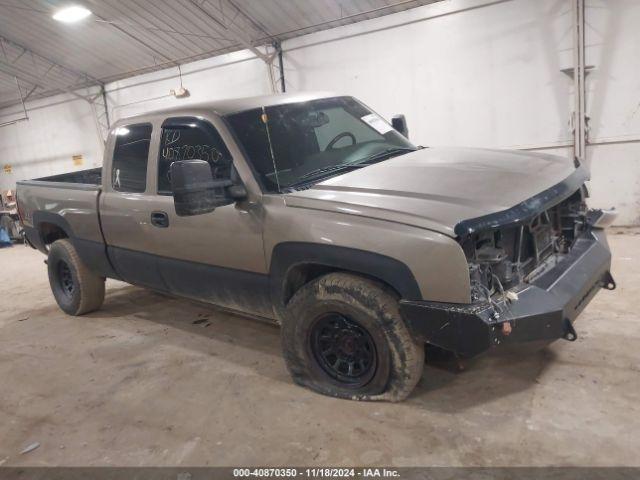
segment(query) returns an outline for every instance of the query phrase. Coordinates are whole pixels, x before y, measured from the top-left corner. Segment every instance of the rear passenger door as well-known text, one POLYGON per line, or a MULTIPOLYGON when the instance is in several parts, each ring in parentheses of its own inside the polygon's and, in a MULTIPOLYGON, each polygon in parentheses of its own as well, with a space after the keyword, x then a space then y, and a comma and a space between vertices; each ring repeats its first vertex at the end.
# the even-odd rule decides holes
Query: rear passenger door
POLYGON ((107 144, 107 151, 112 151, 111 160, 106 162, 103 183, 103 191, 100 198, 100 218, 110 260, 120 277, 127 282, 160 290, 166 290, 153 253, 153 236, 155 230, 150 221, 150 212, 154 210, 155 192, 148 192, 149 176, 153 174, 149 166, 149 159, 157 153, 157 135, 151 123, 138 123, 121 126, 112 131, 107 144))

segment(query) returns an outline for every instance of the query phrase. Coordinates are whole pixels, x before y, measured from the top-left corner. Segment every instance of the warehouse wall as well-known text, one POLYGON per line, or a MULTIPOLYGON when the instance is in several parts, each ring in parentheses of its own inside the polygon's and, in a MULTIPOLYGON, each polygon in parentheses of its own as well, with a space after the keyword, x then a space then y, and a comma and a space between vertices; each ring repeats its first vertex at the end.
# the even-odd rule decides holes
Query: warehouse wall
POLYGON ((594 201, 602 205, 613 203, 620 212, 619 224, 640 225, 640 74, 640 2, 633 0, 593 0, 588 2, 586 64, 594 67, 587 79, 587 113, 590 118, 589 141, 595 145, 587 148, 587 153, 592 165, 592 175, 591 190, 594 201))
MULTIPOLYGON (((527 149, 568 156, 572 156, 572 134, 569 125, 573 104, 573 79, 561 70, 573 67, 573 45, 571 7, 569 0, 552 0, 497 2, 479 1, 445 2, 294 39, 285 44, 286 76, 290 90, 326 89, 355 94, 388 119, 395 113, 404 113, 408 119, 411 139, 425 145, 462 145, 527 149)), ((640 42, 640 2, 632 0, 592 0, 587 2, 586 64, 594 67, 587 77, 587 112, 591 118, 589 140, 594 143, 617 141, 624 143, 588 146, 588 162, 592 167, 591 204, 598 207, 616 207, 619 211, 618 223, 622 225, 640 225, 640 87, 638 46, 640 42)))
POLYGON ((257 95, 271 92, 268 79, 268 70, 266 64, 252 53, 246 50, 199 61, 181 66, 183 84, 192 94, 187 98, 177 99, 168 92, 180 86, 180 81, 177 68, 168 69, 111 83, 106 86, 112 119, 117 119, 153 110, 191 104, 203 101, 257 95))
MULTIPOLYGON (((284 43, 287 90, 332 90, 356 95, 386 117, 400 112, 407 114, 412 140, 425 145, 461 145, 529 149, 570 156, 572 136, 569 124, 572 107, 573 81, 562 70, 573 66, 570 0, 509 1, 471 0, 452 0, 293 39, 284 43)), ((640 41, 640 2, 629 0, 587 0, 587 64, 595 67, 587 78, 587 106, 590 119, 590 140, 600 144, 588 147, 588 159, 592 168, 592 205, 608 207, 614 204, 620 212, 619 224, 640 224, 640 78, 640 57, 636 51, 640 41)), ((112 119, 150 110, 211 99, 259 94, 269 92, 266 66, 246 51, 182 66, 183 81, 192 96, 178 101, 167 94, 180 84, 175 67, 107 85, 112 119)), ((97 158, 100 149, 87 116, 87 105, 74 101, 71 106, 52 106, 39 125, 49 125, 45 118, 58 119, 57 109, 78 111, 58 123, 66 148, 54 147, 49 151, 32 152, 30 139, 37 139, 43 130, 30 122, 0 129, 0 158, 6 159, 5 152, 34 167, 33 159, 52 157, 53 169, 62 168, 61 160, 74 148, 86 148, 89 158, 97 158)), ((0 188, 7 184, 7 175, 0 173, 0 188)))
MULTIPOLYGON (((27 103, 29 120, 0 128, 0 191, 15 188, 16 181, 84 169, 102 165, 103 148, 89 103, 71 95, 65 94, 27 103), (73 155, 83 155, 83 164, 74 164, 73 155), (11 173, 4 173, 3 165, 11 165, 11 173)), ((267 67, 250 52, 242 51, 190 63, 181 67, 184 86, 188 88, 191 94, 189 98, 177 99, 168 93, 181 85, 177 67, 131 78, 106 85, 110 119, 114 121, 120 118, 158 109, 191 104, 208 100, 247 96, 270 92, 267 67)), ((23 117, 21 106, 0 110, 0 123, 23 117)))
MULTIPOLYGON (((102 164, 102 149, 91 108, 88 103, 69 94, 65 94, 28 103, 28 121, 23 121, 0 128, 0 191, 14 188, 17 180, 46 176, 91 167, 102 164), (73 155, 82 155, 82 159, 73 160, 73 155), (11 171, 6 171, 4 166, 9 166, 11 171)), ((18 119, 24 116, 21 105, 0 111, 0 123, 18 119)))
POLYGON ((501 3, 481 1, 445 2, 291 40, 286 45, 287 78, 292 89, 308 89, 327 88, 356 94, 386 117, 401 112, 407 114, 413 139, 426 145, 482 145, 518 148, 546 144, 561 144, 572 140, 567 124, 572 80, 559 70, 572 66, 569 14, 559 14, 568 1, 519 1, 501 3))

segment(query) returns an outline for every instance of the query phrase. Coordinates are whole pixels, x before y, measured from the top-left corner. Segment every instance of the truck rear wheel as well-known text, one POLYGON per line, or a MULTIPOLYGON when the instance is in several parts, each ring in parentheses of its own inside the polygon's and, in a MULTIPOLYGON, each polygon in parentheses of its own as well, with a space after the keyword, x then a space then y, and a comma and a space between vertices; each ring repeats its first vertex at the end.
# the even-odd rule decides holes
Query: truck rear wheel
POLYGON ((61 309, 67 314, 77 316, 99 309, 104 301, 105 291, 105 279, 94 274, 81 261, 74 247, 68 239, 62 239, 54 242, 50 248, 48 258, 48 273, 51 289, 56 301, 61 309))
POLYGON ((323 394, 347 399, 401 401, 409 395, 421 377, 424 363, 424 345, 413 340, 400 315, 396 295, 385 286, 368 279, 345 273, 332 273, 315 280, 301 288, 293 297, 287 307, 282 324, 281 336, 284 355, 290 373, 295 382, 323 394))

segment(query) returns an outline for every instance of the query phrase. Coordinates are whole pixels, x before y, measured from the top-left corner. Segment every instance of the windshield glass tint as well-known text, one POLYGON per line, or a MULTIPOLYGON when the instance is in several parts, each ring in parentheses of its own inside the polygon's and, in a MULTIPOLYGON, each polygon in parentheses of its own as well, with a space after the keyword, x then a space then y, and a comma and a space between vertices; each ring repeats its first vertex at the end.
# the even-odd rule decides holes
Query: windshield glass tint
POLYGON ((351 97, 337 97, 256 109, 231 115, 227 119, 237 138, 244 148, 265 190, 269 192, 280 192, 298 184, 319 181, 333 175, 344 168, 364 162, 373 157, 397 150, 417 148, 379 116, 351 97))

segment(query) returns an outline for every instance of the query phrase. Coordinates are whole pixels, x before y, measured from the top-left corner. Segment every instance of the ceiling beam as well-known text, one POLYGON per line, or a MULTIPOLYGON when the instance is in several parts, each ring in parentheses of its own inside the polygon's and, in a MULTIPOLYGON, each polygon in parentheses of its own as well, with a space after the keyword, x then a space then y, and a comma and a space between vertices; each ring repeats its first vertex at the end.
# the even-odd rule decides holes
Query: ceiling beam
POLYGON ((0 36, 0 43, 2 46, 2 50, 6 58, 7 56, 6 46, 15 49, 20 50, 20 52, 15 59, 4 58, 11 63, 18 63, 25 54, 33 55, 37 57, 42 61, 65 72, 69 75, 85 79, 85 83, 92 83, 100 86, 103 83, 98 79, 93 77, 85 72, 79 71, 67 66, 61 64, 22 45, 3 36, 0 36))
POLYGON ((59 92, 68 93, 77 98, 91 102, 90 98, 77 92, 78 89, 93 86, 103 86, 102 82, 88 74, 61 64, 5 37, 0 36, 0 72, 16 78, 29 85, 28 92, 23 100, 27 99, 38 89, 40 93, 49 92, 55 93, 59 92))
POLYGON ((263 24, 250 15, 243 9, 240 8, 235 2, 235 0, 224 0, 229 4, 248 20, 256 29, 261 31, 268 37, 274 40, 273 36, 263 24))
POLYGON ((110 22, 102 17, 98 16, 94 14, 100 21, 109 25, 118 31, 141 45, 151 52, 153 52, 152 56, 156 56, 165 61, 173 62, 174 60, 169 57, 159 50, 150 45, 146 42, 113 22, 110 22))
MULTIPOLYGON (((151 55, 154 59, 154 62, 158 64, 157 59, 173 64, 177 65, 174 59, 171 58, 164 53, 136 35, 135 35, 123 27, 124 25, 120 22, 116 22, 108 19, 103 16, 103 13, 97 13, 103 6, 101 0, 90 0, 90 4, 93 6, 92 11, 96 21, 110 26, 114 29, 145 48, 151 55)), ((136 28, 142 28, 141 26, 127 25, 127 27, 136 28)))
POLYGON ((394 8, 415 4, 415 6, 423 6, 444 1, 446 0, 400 0, 394 3, 370 9, 332 19, 286 31, 282 31, 254 40, 257 42, 263 42, 275 38, 280 41, 282 37, 298 36, 313 32, 305 32, 308 30, 312 30, 316 31, 340 26, 344 22, 353 23, 360 21, 360 17, 373 14, 377 17, 379 12, 385 11, 394 8))
MULTIPOLYGON (((43 79, 10 63, 0 58, 0 72, 4 72, 6 74, 14 77, 35 87, 47 90, 46 83, 42 81, 43 79)), ((76 92, 70 87, 56 80, 50 79, 50 83, 54 90, 69 93, 78 98, 89 101, 88 97, 86 97, 76 92)))
MULTIPOLYGON (((229 26, 224 18, 224 13, 222 19, 219 18, 208 9, 203 6, 209 2, 199 2, 196 0, 190 0, 190 3, 201 13, 225 31, 225 35, 233 39, 255 54, 259 58, 269 64, 272 62, 272 57, 258 49, 253 43, 251 38, 230 27, 233 25, 233 19, 229 26)), ((240 13, 242 13, 233 6, 234 5, 226 4, 240 13)), ((224 0, 221 0, 221 5, 225 4, 224 0)))

